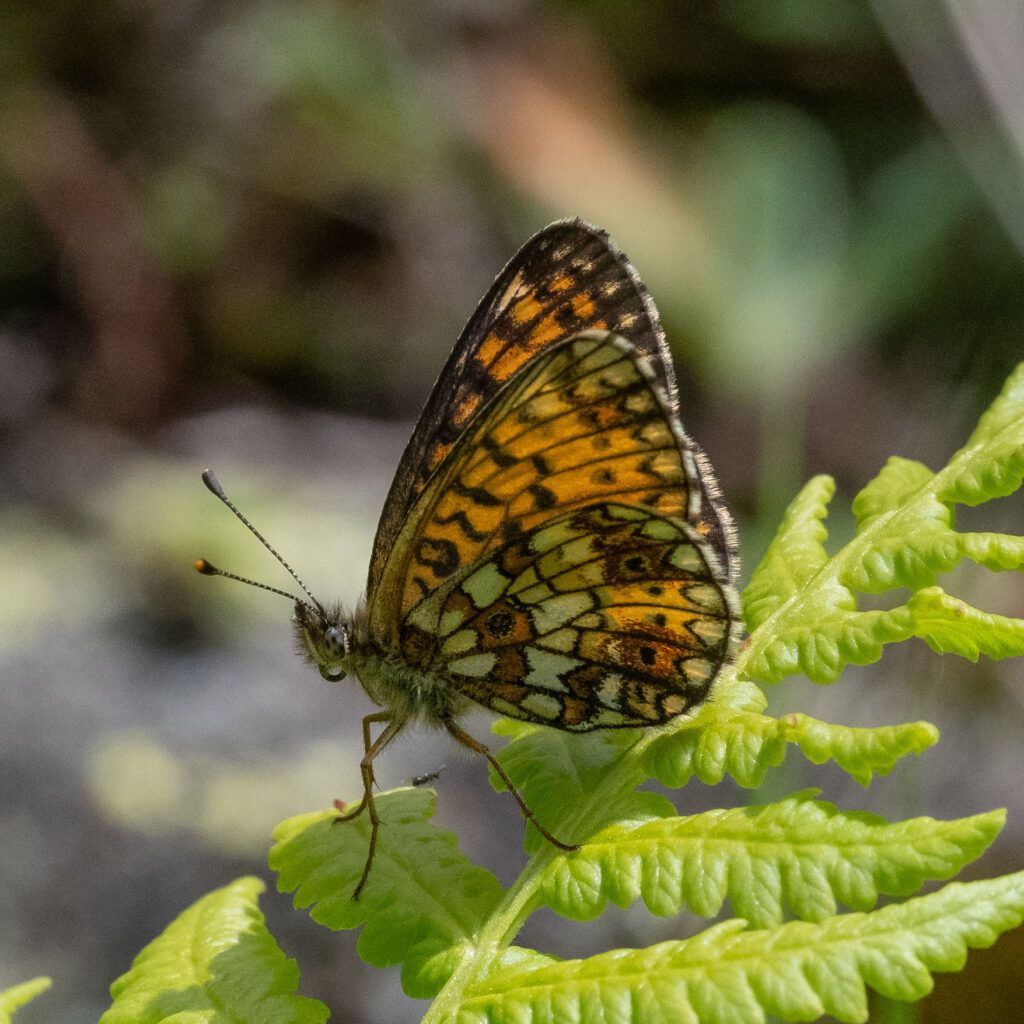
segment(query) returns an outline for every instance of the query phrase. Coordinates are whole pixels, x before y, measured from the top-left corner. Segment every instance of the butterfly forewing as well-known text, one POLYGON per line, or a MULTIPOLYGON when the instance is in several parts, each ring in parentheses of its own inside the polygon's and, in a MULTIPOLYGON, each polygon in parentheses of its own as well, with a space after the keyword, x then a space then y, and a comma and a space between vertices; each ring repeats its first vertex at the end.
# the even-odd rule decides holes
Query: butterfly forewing
POLYGON ((530 362, 490 403, 430 482, 407 521, 379 589, 370 602, 370 632, 383 642, 394 644, 400 619, 413 607, 482 556, 565 512, 600 502, 635 504, 662 515, 674 515, 695 521, 702 493, 695 483, 697 467, 648 362, 624 339, 602 332, 564 341, 530 362))
POLYGON ((451 354, 428 401, 402 459, 382 514, 371 562, 368 591, 372 598, 405 520, 433 474, 461 440, 472 421, 523 366, 546 349, 587 328, 611 330, 629 339, 650 361, 670 403, 675 402, 675 382, 671 362, 655 307, 631 264, 601 230, 577 220, 554 223, 528 241, 504 269, 478 307, 451 354))

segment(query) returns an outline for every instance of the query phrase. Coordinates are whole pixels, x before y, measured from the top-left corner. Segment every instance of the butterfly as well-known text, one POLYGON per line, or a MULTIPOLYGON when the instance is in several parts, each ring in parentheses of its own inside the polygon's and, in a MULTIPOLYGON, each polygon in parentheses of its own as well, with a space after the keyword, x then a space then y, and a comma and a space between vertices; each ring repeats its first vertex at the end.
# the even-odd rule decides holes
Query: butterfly
MULTIPOLYGON (((380 710, 363 719, 362 800, 351 810, 339 803, 343 822, 367 812, 371 823, 368 859, 352 897, 358 898, 370 875, 380 826, 373 795, 375 758, 410 722, 430 723, 488 759, 529 820, 556 846, 572 851, 539 823, 493 753, 458 724, 474 703, 511 718, 569 731, 657 726, 700 705, 739 638, 735 533, 709 462, 681 426, 673 365, 655 306, 629 261, 604 232, 577 219, 553 223, 529 240, 506 266, 480 303, 444 366, 406 448, 384 506, 372 553, 365 603, 353 611, 321 604, 272 548, 307 596, 293 598, 295 636, 300 653, 332 682, 353 674, 380 710)), ((206 484, 263 541, 207 470, 206 484)), ((199 571, 252 582, 199 560, 199 571)))

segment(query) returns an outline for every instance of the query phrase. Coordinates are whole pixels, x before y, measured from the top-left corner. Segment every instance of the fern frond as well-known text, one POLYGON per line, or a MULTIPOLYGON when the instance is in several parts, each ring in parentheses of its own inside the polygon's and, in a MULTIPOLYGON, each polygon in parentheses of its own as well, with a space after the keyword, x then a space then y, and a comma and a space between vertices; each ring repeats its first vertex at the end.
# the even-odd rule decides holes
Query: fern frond
POLYGON ((1020 486, 1024 469, 1024 364, 1018 367, 969 440, 937 474, 918 462, 894 457, 853 501, 857 529, 852 540, 829 559, 823 546, 825 513, 833 488, 828 478, 816 477, 796 496, 744 595, 744 609, 753 632, 738 661, 739 674, 770 683, 800 672, 817 682, 833 682, 848 664, 867 664, 880 658, 884 645, 915 637, 923 638, 936 652, 1000 658, 1024 654, 1024 620, 992 615, 965 604, 936 587, 936 579, 966 558, 995 571, 1024 568, 1024 537, 992 533, 960 533, 954 527, 955 504, 975 504, 1009 494, 1020 486), (913 591, 909 601, 889 611, 860 611, 856 594, 882 593, 897 587, 913 591))
POLYGON ((527 827, 528 864, 508 890, 460 854, 453 837, 432 826, 433 793, 406 788, 376 798, 385 826, 369 883, 357 903, 350 898, 365 858, 368 821, 333 826, 334 812, 301 816, 279 826, 271 859, 281 889, 295 892, 295 902, 330 928, 363 927, 358 952, 372 965, 399 964, 408 994, 435 997, 423 1024, 763 1024, 767 1016, 806 1022, 828 1013, 845 1022, 866 1019, 866 986, 897 999, 917 999, 930 989, 932 971, 960 969, 968 947, 984 947, 1024 918, 1024 873, 965 886, 953 884, 931 895, 873 910, 880 896, 908 897, 927 881, 947 879, 984 851, 1002 826, 1002 811, 951 821, 918 818, 898 823, 838 808, 805 792, 762 806, 678 816, 665 796, 637 789, 650 777, 677 788, 693 778, 715 784, 728 775, 744 786, 757 787, 793 746, 815 765, 831 760, 863 785, 935 743, 938 730, 924 721, 865 729, 835 725, 798 714, 770 717, 759 685, 800 671, 819 682, 832 681, 848 664, 875 661, 887 644, 917 636, 939 652, 1000 657, 1024 653, 1024 621, 973 608, 938 587, 938 578, 965 558, 993 570, 1024 566, 1024 537, 956 531, 953 507, 1011 493, 1024 477, 1024 366, 1020 367, 962 450, 937 474, 910 459, 892 459, 854 500, 855 534, 835 555, 825 549, 825 521, 834 486, 828 477, 815 477, 798 493, 743 598, 751 635, 696 713, 655 729, 598 731, 582 736, 519 722, 499 722, 494 730, 510 739, 498 757, 536 815, 557 836, 581 844, 572 852, 559 851, 527 827), (727 899, 739 917, 690 939, 565 962, 512 944, 529 914, 544 904, 569 919, 593 919, 611 902, 624 907, 640 900, 655 914, 717 915, 727 899), (896 608, 861 611, 857 597, 896 588, 911 592, 896 608))
POLYGON ((779 718, 710 704, 650 744, 645 755, 646 772, 671 788, 683 787, 694 775, 704 784, 717 784, 728 774, 740 785, 750 789, 760 786, 767 770, 783 763, 789 743, 794 745, 815 765, 832 760, 865 787, 876 773, 884 776, 890 772, 899 759, 909 754, 920 754, 938 740, 938 729, 925 721, 870 728, 834 725, 797 712, 779 718))
POLYGON ((815 791, 806 791, 764 806, 711 811, 684 817, 671 817, 635 825, 621 824, 608 827, 590 838, 579 852, 557 857, 548 868, 541 887, 541 899, 556 912, 573 919, 589 920, 602 913, 608 900, 624 908, 640 897, 651 912, 665 917, 679 913, 684 907, 701 916, 714 917, 728 897, 735 913, 756 928, 781 924, 786 910, 803 920, 819 921, 835 913, 837 901, 857 910, 870 910, 880 894, 906 897, 928 880, 947 879, 982 854, 1001 829, 1006 814, 998 811, 952 822, 921 818, 890 824, 872 814, 839 811, 834 805, 814 799, 815 791))
POLYGON ((158 1024, 165 1021, 194 1021, 198 1024, 237 1024, 241 1021, 273 1021, 277 1024, 322 1024, 328 1017, 326 1006, 316 1000, 295 995, 300 973, 296 964, 281 951, 266 928, 256 900, 265 887, 258 878, 244 877, 203 897, 185 911, 138 954, 129 971, 111 985, 112 1005, 100 1018, 100 1024, 158 1024))
POLYGON ((368 815, 337 825, 335 811, 316 812, 288 819, 276 828, 268 863, 278 874, 278 890, 293 892, 296 907, 310 907, 311 918, 335 930, 363 927, 358 946, 361 958, 377 967, 401 963, 403 987, 409 995, 426 998, 435 994, 455 969, 482 923, 493 912, 503 893, 493 874, 470 863, 458 850, 455 836, 430 824, 436 802, 433 791, 406 787, 376 796, 377 809, 386 826, 382 831, 371 874, 359 901, 351 898, 364 866, 369 838, 368 815))
POLYGON ((1020 430, 1021 410, 1024 406, 1024 363, 1018 365, 1005 384, 998 398, 982 416, 976 428, 953 462, 962 461, 962 467, 948 482, 939 498, 946 502, 976 505, 990 499, 1009 495, 1018 489, 1024 479, 1024 448, 1021 443, 1020 430))
POLYGON ((15 1012, 51 987, 53 981, 48 977, 38 977, 0 991, 0 1024, 11 1024, 15 1012))
POLYGON ((867 1021, 867 986, 890 998, 909 1001, 922 998, 932 989, 932 972, 961 970, 969 948, 988 948, 999 935, 1024 921, 1024 873, 966 884, 952 883, 936 893, 869 913, 834 916, 820 923, 792 922, 770 930, 745 930, 743 920, 724 922, 688 940, 664 942, 646 949, 616 950, 585 959, 500 972, 467 988, 452 1024, 577 1024, 588 1021, 613 1021, 617 1024, 764 1024, 769 1013, 786 1022, 813 1021, 828 1013, 844 1023, 867 1021))
POLYGON ((827 516, 829 503, 835 493, 835 484, 831 477, 822 475, 813 478, 803 487, 786 510, 775 536, 745 589, 743 598, 744 616, 748 630, 753 631, 785 602, 797 596, 810 581, 826 564, 829 556, 823 544, 828 534, 823 522, 827 516))

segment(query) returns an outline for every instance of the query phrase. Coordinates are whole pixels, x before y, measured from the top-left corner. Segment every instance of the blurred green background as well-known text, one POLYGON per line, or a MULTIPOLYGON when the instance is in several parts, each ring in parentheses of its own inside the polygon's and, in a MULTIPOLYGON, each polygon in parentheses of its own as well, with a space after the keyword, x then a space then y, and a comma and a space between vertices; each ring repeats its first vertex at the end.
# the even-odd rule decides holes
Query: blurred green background
MULTIPOLYGON (((199 578, 189 565, 200 554, 238 572, 284 584, 272 561, 199 483, 205 465, 324 598, 358 599, 383 498, 418 409, 472 306, 516 247, 551 219, 577 215, 604 226, 631 256, 660 308, 680 373, 684 422, 708 451, 739 521, 746 568, 756 563, 788 498, 811 472, 833 472, 840 485, 831 530, 841 541, 849 499, 893 452, 941 466, 1024 352, 1023 16, 1016 4, 843 0, 651 0, 643 3, 500 0, 6 1, 0 8, 0 910, 0 986, 48 972, 57 984, 18 1021, 89 1022, 105 1008, 107 987, 140 948, 192 899, 244 872, 263 874, 269 831, 279 819, 357 792, 358 720, 369 704, 353 685, 328 685, 292 656, 287 604, 261 592, 199 578)), ((894 816, 967 814, 1008 805, 1011 823, 976 875, 1020 868, 1024 845, 1022 666, 938 659, 915 641, 826 689, 793 682, 774 693, 774 707, 864 726, 926 717, 944 730, 938 748, 864 792, 836 772, 792 764, 773 790, 820 784, 834 802, 894 816)), ((448 762, 438 785, 440 821, 505 881, 522 862, 519 814, 442 736, 416 733, 390 749, 377 771, 385 788, 448 762)), ((270 893, 264 902, 274 934, 303 967, 303 991, 327 1001, 336 1021, 414 1022, 423 1009, 401 995, 396 974, 360 965, 353 934, 329 935, 270 893)), ((914 1010, 877 1006, 874 1021, 966 1022, 1017 1019, 1024 940, 1012 934, 914 1010)), ((628 910, 580 927, 541 914, 523 939, 562 956, 649 943, 696 927, 628 910)), ((1024 612, 1022 579, 975 571, 947 584, 970 602, 1008 615, 1024 612)), ((974 526, 1021 532, 1022 502, 1010 498, 966 517, 974 526)), ((750 797, 723 788, 677 795, 683 809, 750 797)))

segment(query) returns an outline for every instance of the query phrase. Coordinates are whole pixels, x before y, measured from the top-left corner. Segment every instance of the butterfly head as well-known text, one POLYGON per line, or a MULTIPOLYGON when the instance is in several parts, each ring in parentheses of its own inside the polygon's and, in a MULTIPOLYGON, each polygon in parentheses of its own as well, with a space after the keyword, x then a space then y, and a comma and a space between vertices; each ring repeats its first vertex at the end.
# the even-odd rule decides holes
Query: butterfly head
POLYGON ((203 484, 229 508, 232 512, 280 563, 292 577, 305 595, 305 599, 282 589, 222 570, 205 559, 198 559, 193 565, 202 575, 226 577, 277 594, 294 602, 295 613, 293 618, 299 654, 317 666, 323 678, 332 681, 344 679, 347 674, 345 662, 352 651, 353 621, 343 616, 340 606, 326 607, 317 600, 299 576, 227 496, 214 474, 208 469, 202 473, 203 484))
POLYGON ((352 650, 353 623, 344 617, 340 607, 326 608, 297 600, 293 620, 299 654, 317 667, 322 677, 329 681, 340 681, 347 676, 346 661, 352 650))

